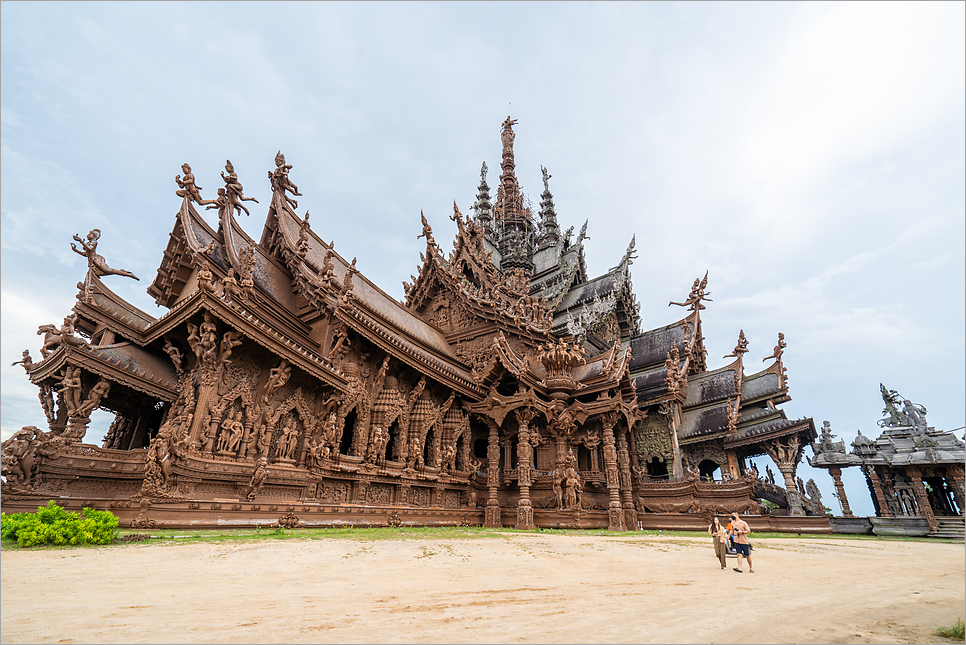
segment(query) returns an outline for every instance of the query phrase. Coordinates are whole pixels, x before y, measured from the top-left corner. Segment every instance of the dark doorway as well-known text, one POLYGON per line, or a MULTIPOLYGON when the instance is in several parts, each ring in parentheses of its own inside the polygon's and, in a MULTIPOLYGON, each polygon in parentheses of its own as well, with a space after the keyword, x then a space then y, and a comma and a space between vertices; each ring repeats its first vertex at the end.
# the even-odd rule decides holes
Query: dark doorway
POLYGON ((354 411, 346 416, 341 440, 339 450, 340 453, 346 455, 350 455, 351 453, 355 431, 356 419, 356 415, 354 411))
POLYGON ((666 461, 657 457, 653 457, 646 465, 647 472, 650 479, 655 480, 665 480, 669 479, 666 461))
POLYGON ((713 480, 715 472, 719 469, 719 465, 715 462, 708 459, 701 461, 698 467, 699 471, 699 475, 702 480, 713 480))
POLYGON ((394 454, 398 444, 399 425, 398 420, 391 423, 387 431, 388 433, 388 438, 384 454, 381 456, 385 459, 395 461, 397 460, 397 455, 394 454))

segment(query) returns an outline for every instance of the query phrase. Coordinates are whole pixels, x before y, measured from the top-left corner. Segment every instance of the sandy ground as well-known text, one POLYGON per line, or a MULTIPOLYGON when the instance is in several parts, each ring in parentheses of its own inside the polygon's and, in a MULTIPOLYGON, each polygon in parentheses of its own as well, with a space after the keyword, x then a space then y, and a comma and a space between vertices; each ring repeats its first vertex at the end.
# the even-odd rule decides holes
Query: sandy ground
POLYGON ((101 548, 39 551, 4 549, 0 558, 0 639, 3 643, 376 642, 380 643, 647 642, 676 643, 890 643, 949 642, 934 634, 936 626, 952 624, 964 614, 964 548, 963 544, 779 538, 757 539, 753 554, 755 574, 720 570, 708 538, 553 534, 507 534, 479 539, 410 538, 394 540, 328 539, 191 544, 171 540, 101 548))

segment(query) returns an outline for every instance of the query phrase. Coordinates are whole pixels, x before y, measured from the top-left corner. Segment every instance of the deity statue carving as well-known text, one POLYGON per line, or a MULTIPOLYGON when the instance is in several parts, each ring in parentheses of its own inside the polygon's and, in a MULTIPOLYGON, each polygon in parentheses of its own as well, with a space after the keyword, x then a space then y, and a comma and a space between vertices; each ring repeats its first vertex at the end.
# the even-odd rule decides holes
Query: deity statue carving
POLYGON ((505 151, 508 149, 512 149, 515 138, 515 134, 513 131, 512 126, 518 123, 519 121, 508 116, 501 126, 501 139, 505 151))
POLYGON ((694 282, 690 293, 687 299, 683 303, 669 302, 668 306, 675 305, 684 307, 688 307, 692 311, 699 311, 707 308, 701 302, 706 301, 711 302, 712 300, 706 296, 711 295, 705 291, 708 281, 708 273, 706 270, 706 274, 703 279, 696 278, 694 282))
POLYGON ((65 370, 61 380, 61 389, 57 392, 63 396, 64 403, 70 417, 76 416, 81 405, 81 393, 82 389, 81 374, 81 369, 68 366, 65 370))
POLYGON ((274 191, 279 193, 291 207, 293 209, 298 207, 298 202, 285 194, 287 190, 295 196, 302 196, 297 187, 289 178, 289 172, 293 166, 286 163, 284 155, 279 150, 275 159, 276 169, 268 172, 268 177, 274 191))
POLYGON ((11 363, 11 366, 22 365, 25 371, 28 372, 30 367, 33 363, 33 361, 30 355, 29 350, 23 350, 22 355, 22 359, 18 361, 11 363))
POLYGON ((267 459, 263 457, 259 459, 254 470, 246 492, 246 499, 250 502, 254 501, 257 494, 267 479, 270 472, 267 467, 267 459))
POLYGON ((421 234, 417 236, 417 239, 424 237, 426 238, 428 247, 435 247, 437 246, 434 238, 433 237, 432 229, 421 210, 421 219, 423 228, 421 234))
POLYGON ((230 160, 226 160, 225 170, 228 172, 227 176, 224 172, 220 173, 225 183, 224 193, 219 188, 219 196, 225 198, 224 206, 230 209, 233 214, 234 210, 239 212, 244 211, 246 215, 250 215, 249 211, 241 202, 246 201, 259 202, 253 197, 245 197, 243 193, 243 186, 239 181, 230 160))
POLYGON ((163 337, 164 343, 164 350, 169 356, 175 368, 177 374, 181 375, 182 369, 182 356, 180 350, 170 342, 172 341, 166 336, 163 337))
POLYGON ((44 437, 44 433, 39 429, 33 426, 25 426, 3 442, 0 457, 2 461, 2 472, 7 484, 12 484, 18 488, 29 488, 31 480, 38 462, 37 447, 44 437))
POLYGON ((809 480, 805 486, 805 491, 807 494, 810 512, 815 515, 820 515, 824 514, 820 490, 813 478, 809 480))
POLYGON ((741 357, 748 352, 748 341, 745 336, 743 330, 740 330, 738 342, 736 346, 730 354, 724 356, 723 358, 734 357, 741 357))
POLYGON ((784 340, 784 334, 781 332, 779 332, 778 337, 778 343, 775 347, 772 355, 763 359, 763 362, 773 359, 780 361, 785 347, 788 345, 784 340))
POLYGON ((180 189, 176 191, 176 195, 194 202, 200 205, 206 205, 215 203, 215 200, 204 200, 199 192, 203 189, 196 185, 195 178, 188 163, 183 163, 182 168, 184 175, 183 180, 181 175, 176 175, 175 180, 180 189))
POLYGON ((200 289, 208 293, 214 293, 215 291, 214 277, 210 269, 210 266, 207 260, 203 260, 197 274, 197 281, 200 289))
POLYGON ((286 420, 282 426, 278 441, 278 458, 286 460, 291 460, 297 445, 299 432, 295 418, 290 416, 286 420))
POLYGON ((139 280, 139 278, 132 273, 122 269, 114 269, 107 265, 103 257, 96 252, 97 247, 101 232, 100 230, 95 228, 88 233, 86 241, 76 234, 72 238, 81 244, 82 250, 77 248, 73 243, 69 244, 74 252, 87 258, 89 270, 93 272, 97 277, 102 277, 106 275, 118 275, 139 280))
POLYGON ((76 410, 76 414, 82 417, 86 417, 95 409, 99 406, 102 400, 108 393, 112 383, 102 378, 90 389, 88 399, 78 406, 76 410))

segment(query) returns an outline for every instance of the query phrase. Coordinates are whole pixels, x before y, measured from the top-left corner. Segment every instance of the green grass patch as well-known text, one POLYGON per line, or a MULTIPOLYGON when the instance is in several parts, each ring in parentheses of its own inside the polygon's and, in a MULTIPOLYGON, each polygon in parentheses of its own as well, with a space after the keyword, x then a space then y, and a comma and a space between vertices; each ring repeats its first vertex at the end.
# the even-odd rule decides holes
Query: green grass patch
POLYGON ((966 625, 963 618, 959 618, 954 625, 948 626, 941 626, 937 628, 936 633, 941 636, 962 642, 966 641, 966 625))
MULTIPOLYGON (((182 529, 122 529, 113 531, 112 540, 100 543, 122 547, 134 543, 148 544, 244 542, 286 540, 318 540, 325 539, 369 541, 424 539, 462 540, 489 539, 508 539, 514 535, 528 535, 536 537, 544 535, 614 538, 624 540, 657 538, 667 543, 684 544, 682 538, 710 539, 707 533, 700 531, 675 531, 655 530, 614 532, 598 529, 541 529, 523 530, 510 527, 496 528, 470 527, 319 527, 288 529, 279 527, 182 529)), ((770 533, 752 533, 752 542, 759 540, 834 540, 943 542, 934 538, 885 537, 869 535, 770 533)), ((8 536, 4 528, 1 548, 17 548, 21 546, 16 539, 8 536)), ((73 544, 68 541, 61 545, 51 541, 49 548, 62 548, 66 546, 85 546, 86 542, 73 544)), ((37 514, 26 513, 21 515, 33 516, 37 514)), ((4 527, 8 524, 4 516, 4 527)))

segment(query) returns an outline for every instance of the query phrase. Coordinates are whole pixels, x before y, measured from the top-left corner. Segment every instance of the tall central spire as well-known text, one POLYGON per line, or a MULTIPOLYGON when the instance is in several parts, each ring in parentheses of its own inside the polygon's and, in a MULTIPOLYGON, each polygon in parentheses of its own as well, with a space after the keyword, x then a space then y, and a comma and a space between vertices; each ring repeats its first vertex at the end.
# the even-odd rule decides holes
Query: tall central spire
POLYGON ((498 217, 508 221, 519 220, 523 214, 523 202, 518 181, 515 174, 515 164, 513 146, 515 135, 512 128, 518 121, 508 116, 502 125, 501 137, 503 145, 502 160, 501 166, 502 170, 497 198, 498 217))
POLYGON ((502 169, 495 208, 495 215, 499 240, 498 245, 501 257, 500 266, 501 270, 524 269, 529 275, 534 267, 532 256, 535 239, 535 232, 530 212, 526 207, 515 172, 515 166, 513 146, 515 135, 512 128, 518 121, 508 116, 502 125, 501 136, 503 146, 502 161, 501 165, 502 169))

